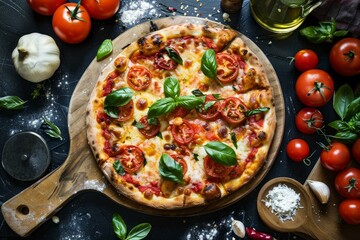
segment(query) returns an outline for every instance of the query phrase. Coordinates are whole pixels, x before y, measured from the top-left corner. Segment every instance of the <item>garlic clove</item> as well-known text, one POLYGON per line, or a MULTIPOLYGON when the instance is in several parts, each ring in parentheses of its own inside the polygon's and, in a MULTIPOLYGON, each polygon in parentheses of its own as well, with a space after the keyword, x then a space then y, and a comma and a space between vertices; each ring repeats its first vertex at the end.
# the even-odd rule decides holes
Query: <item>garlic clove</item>
POLYGON ((309 184, 309 186, 312 191, 320 201, 323 204, 327 203, 329 201, 330 195, 330 190, 328 186, 324 183, 320 181, 309 180, 305 181, 309 184))
POLYGON ((238 237, 243 238, 245 237, 245 228, 244 224, 240 221, 238 220, 234 220, 233 218, 232 223, 232 230, 238 237))

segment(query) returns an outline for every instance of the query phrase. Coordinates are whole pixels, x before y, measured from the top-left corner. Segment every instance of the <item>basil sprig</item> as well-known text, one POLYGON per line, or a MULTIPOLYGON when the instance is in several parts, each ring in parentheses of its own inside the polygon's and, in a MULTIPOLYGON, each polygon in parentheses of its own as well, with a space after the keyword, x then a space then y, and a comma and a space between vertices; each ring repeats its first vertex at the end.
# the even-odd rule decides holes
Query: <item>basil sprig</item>
POLYGON ((183 174, 181 165, 177 162, 171 157, 167 154, 162 154, 162 155, 159 162, 159 170, 160 174, 163 178, 174 182, 181 183, 183 182, 183 174))
POLYGON ((45 128, 44 132, 49 136, 57 139, 62 140, 61 132, 60 128, 53 123, 45 117, 43 117, 44 123, 43 121, 43 125, 45 128))
POLYGON ((167 52, 170 58, 177 63, 181 65, 183 65, 183 59, 181 57, 173 48, 169 47, 165 47, 165 49, 167 52))
POLYGON ((118 90, 112 92, 106 96, 104 103, 104 112, 109 116, 113 118, 117 118, 118 116, 118 107, 123 106, 130 102, 132 98, 134 93, 130 88, 126 87, 125 87, 118 90))
POLYGON ((166 97, 158 100, 152 104, 149 108, 148 113, 148 119, 150 119, 164 115, 174 110, 176 107, 181 106, 187 109, 192 109, 200 105, 204 102, 204 98, 193 96, 180 96, 180 85, 177 79, 173 77, 168 77, 164 82, 164 92, 166 97))
POLYGON ((339 115, 340 119, 329 123, 328 126, 329 126, 337 131, 335 135, 331 135, 332 138, 339 140, 346 143, 351 143, 359 138, 360 130, 360 97, 355 97, 352 88, 347 84, 341 86, 335 94, 333 100, 333 107, 336 113, 339 115))
POLYGON ((105 58, 111 54, 113 50, 113 47, 111 39, 105 39, 100 46, 97 52, 97 56, 96 54, 97 61, 99 61, 105 58))
POLYGON ((15 110, 23 108, 23 107, 26 102, 17 96, 5 96, 0 98, 0 109, 2 108, 7 109, 11 109, 15 110))
POLYGON ((136 225, 134 228, 133 227, 127 235, 127 227, 124 221, 120 215, 116 213, 113 214, 112 222, 113 228, 116 235, 119 239, 124 240, 140 240, 145 238, 149 233, 151 229, 151 225, 148 223, 143 223, 136 225))
POLYGON ((341 37, 347 35, 348 31, 344 30, 336 30, 336 23, 334 19, 330 21, 319 22, 319 26, 311 26, 304 28, 300 30, 300 35, 301 35, 307 38, 310 42, 317 43, 321 43, 326 41, 328 42, 332 42, 333 38, 336 37, 341 37))
POLYGON ((211 159, 220 164, 228 166, 237 165, 236 153, 235 152, 232 148, 225 144, 217 141, 211 141, 204 146, 205 152, 209 155, 211 159))
POLYGON ((113 166, 116 172, 122 176, 126 175, 125 174, 125 171, 122 165, 118 159, 116 159, 113 164, 113 166))
POLYGON ((259 108, 245 111, 245 115, 246 117, 260 113, 265 112, 266 112, 271 108, 267 107, 261 107, 263 108, 259 108))
POLYGON ((201 62, 201 69, 202 71, 205 75, 206 76, 212 79, 216 79, 217 75, 217 65, 215 52, 213 49, 210 49, 206 50, 202 57, 201 62))

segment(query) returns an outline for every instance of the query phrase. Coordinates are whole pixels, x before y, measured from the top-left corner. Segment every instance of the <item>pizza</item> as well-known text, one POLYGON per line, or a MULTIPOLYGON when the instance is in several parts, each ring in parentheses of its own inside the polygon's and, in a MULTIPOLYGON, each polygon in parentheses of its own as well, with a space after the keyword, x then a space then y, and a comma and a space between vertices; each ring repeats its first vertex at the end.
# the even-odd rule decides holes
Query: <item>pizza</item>
POLYGON ((102 71, 91 94, 86 114, 88 143, 102 172, 119 193, 141 204, 159 209, 177 209, 205 205, 222 198, 236 191, 249 182, 262 167, 269 151, 276 126, 276 120, 272 89, 262 63, 254 53, 244 42, 238 32, 221 26, 206 24, 192 24, 188 23, 168 27, 149 33, 121 50, 102 71))

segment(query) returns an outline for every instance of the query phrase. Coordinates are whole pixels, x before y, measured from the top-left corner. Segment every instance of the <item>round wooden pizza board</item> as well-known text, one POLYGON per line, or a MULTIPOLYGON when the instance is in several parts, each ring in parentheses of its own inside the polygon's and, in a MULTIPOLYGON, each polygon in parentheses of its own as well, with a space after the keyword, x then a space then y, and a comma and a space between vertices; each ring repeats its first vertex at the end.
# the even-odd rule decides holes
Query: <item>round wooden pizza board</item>
MULTIPOLYGON (((120 53, 124 47, 150 32, 151 22, 146 22, 130 29, 113 40, 114 51, 110 57, 100 62, 93 60, 86 70, 76 86, 70 102, 68 117, 70 140, 70 147, 69 154, 63 165, 2 205, 2 212, 7 223, 19 236, 26 236, 54 214, 72 198, 82 191, 91 190, 99 191, 114 201, 128 208, 147 214, 166 216, 187 216, 204 214, 221 209, 234 203, 245 196, 255 188, 265 176, 274 162, 282 140, 285 122, 284 100, 280 84, 274 69, 265 55, 250 39, 239 33, 240 36, 249 47, 258 57, 264 66, 274 93, 277 123, 272 144, 267 160, 256 176, 246 185, 239 190, 222 199, 208 205, 176 210, 160 210, 142 205, 118 194, 108 181, 107 181, 98 167, 90 149, 87 143, 85 117, 86 109, 90 94, 94 87, 100 73, 113 57, 120 53)), ((168 26, 186 23, 208 24, 221 25, 217 23, 200 18, 176 16, 167 18, 159 19, 153 21, 160 29, 168 26)))

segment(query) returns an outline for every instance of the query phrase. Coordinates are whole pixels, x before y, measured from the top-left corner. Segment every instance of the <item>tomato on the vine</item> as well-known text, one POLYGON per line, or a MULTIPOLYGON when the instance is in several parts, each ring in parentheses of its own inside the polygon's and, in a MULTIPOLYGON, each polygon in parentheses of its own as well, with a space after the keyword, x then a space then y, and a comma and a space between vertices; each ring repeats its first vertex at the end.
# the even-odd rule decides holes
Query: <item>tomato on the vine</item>
POLYGON ((318 64, 318 57, 316 53, 312 50, 308 49, 304 49, 297 52, 294 57, 294 64, 297 69, 301 72, 316 68, 318 64))
POLYGON ((338 193, 342 196, 346 198, 360 198, 360 169, 359 169, 351 167, 344 170, 343 170, 336 175, 335 182, 335 188, 338 193))
POLYGON ((360 199, 345 199, 340 203, 339 208, 338 207, 340 217, 347 223, 350 224, 360 224, 360 199))
POLYGON ((352 155, 355 160, 359 163, 360 163, 360 137, 359 140, 358 138, 352 146, 352 155))
POLYGON ((296 116, 295 121, 296 126, 299 131, 305 134, 311 134, 315 133, 317 129, 322 128, 324 123, 322 113, 318 110, 314 108, 303 108, 298 112, 296 116))
POLYGON ((54 31, 59 38, 63 41, 67 43, 74 44, 79 43, 86 39, 90 32, 91 28, 91 21, 90 17, 88 13, 84 7, 78 4, 74 3, 67 3, 60 6, 55 12, 52 20, 52 24, 54 31))
POLYGON ((333 171, 338 171, 342 170, 346 168, 350 162, 350 152, 348 148, 345 144, 338 142, 333 142, 328 146, 323 149, 320 155, 320 160, 322 165, 326 168, 333 171))
POLYGON ((120 0, 100 0, 102 1, 96 0, 82 0, 81 4, 85 7, 89 14, 92 18, 102 20, 107 19, 113 16, 118 11, 120 4, 120 0))
POLYGON ((57 8, 66 3, 66 0, 27 0, 28 5, 30 6, 32 10, 42 15, 49 16, 53 15, 57 8))
POLYGON ((341 75, 346 76, 354 76, 360 73, 360 39, 354 38, 346 38, 337 42, 332 48, 329 55, 329 60, 332 67, 335 71, 341 75))
POLYGON ((334 82, 330 75, 326 72, 322 70, 318 69, 312 69, 302 73, 297 80, 295 86, 296 94, 300 101, 307 106, 316 107, 324 106, 331 98, 334 92, 334 82))
POLYGON ((303 161, 304 160, 309 156, 310 150, 308 143, 305 140, 298 138, 289 141, 286 147, 286 152, 289 158, 294 161, 299 162, 303 161))

